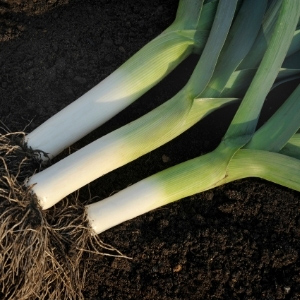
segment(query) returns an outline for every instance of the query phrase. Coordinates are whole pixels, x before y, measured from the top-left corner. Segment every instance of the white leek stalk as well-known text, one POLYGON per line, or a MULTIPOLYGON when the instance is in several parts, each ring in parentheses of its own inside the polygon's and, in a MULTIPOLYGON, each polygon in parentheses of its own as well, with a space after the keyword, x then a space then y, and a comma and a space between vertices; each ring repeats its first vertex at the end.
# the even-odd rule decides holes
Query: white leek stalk
POLYGON ((26 140, 27 145, 33 149, 39 149, 46 153, 51 158, 108 120, 129 105, 152 87, 168 74, 190 54, 194 51, 200 51, 206 40, 210 17, 215 6, 214 3, 207 4, 205 9, 202 10, 203 1, 195 0, 188 1, 182 0, 180 2, 175 21, 162 33, 156 38, 150 42, 108 77, 82 96, 27 135, 26 140), (203 18, 200 18, 201 11, 203 18))
POLYGON ((52 206, 69 194, 105 174, 143 155, 171 140, 192 126, 209 113, 222 106, 238 100, 233 98, 224 98, 209 99, 203 98, 197 99, 189 98, 184 94, 185 90, 183 90, 173 98, 158 108, 139 119, 126 125, 115 131, 97 140, 42 171, 32 176, 27 185, 34 185, 32 189, 38 198, 43 209, 46 209, 52 206), (164 127, 161 120, 164 120, 164 127))
POLYGON ((89 221, 94 231, 98 234, 115 226, 125 221, 129 220, 154 209, 178 200, 213 188, 227 183, 236 180, 249 177, 259 177, 291 188, 300 191, 300 160, 276 153, 271 153, 267 151, 253 150, 239 150, 232 158, 230 162, 227 166, 227 171, 222 170, 223 163, 211 153, 196 159, 187 162, 159 173, 141 181, 105 199, 87 206, 87 212, 89 221))
MULTIPOLYGON (((190 88, 195 83, 198 77, 198 69, 192 76, 185 88, 184 88, 170 100, 142 118, 123 127, 103 137, 78 151, 39 173, 32 176, 27 184, 33 186, 33 191, 38 198, 43 209, 47 209, 55 204, 70 193, 80 188, 95 179, 125 164, 150 151, 169 141, 190 127, 197 122, 210 111, 220 106, 233 100, 234 99, 219 99, 215 101, 208 101, 209 99, 200 99, 196 98, 198 91, 190 88), (163 120, 165 126, 161 126, 163 120)), ((235 10, 236 2, 227 0, 219 3, 217 14, 218 15, 213 24, 212 31, 199 62, 203 66, 210 66, 211 71, 216 63, 230 27, 235 10), (214 47, 214 53, 207 60, 212 44, 214 47), (221 19, 221 14, 226 16, 225 20, 221 19), (221 23, 223 26, 222 30, 218 30, 221 23)), ((205 84, 205 80, 210 80, 205 75, 202 84, 205 84)))

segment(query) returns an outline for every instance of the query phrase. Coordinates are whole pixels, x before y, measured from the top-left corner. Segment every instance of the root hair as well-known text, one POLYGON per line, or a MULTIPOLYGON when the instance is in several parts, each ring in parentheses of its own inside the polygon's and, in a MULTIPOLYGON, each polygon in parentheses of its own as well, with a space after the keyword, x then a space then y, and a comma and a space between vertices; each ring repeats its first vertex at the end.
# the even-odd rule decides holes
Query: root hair
POLYGON ((29 149, 23 145, 24 133, 8 133, 0 136, 0 280, 0 297, 9 300, 18 299, 23 300, 30 299, 84 299, 82 292, 84 285, 89 255, 96 254, 118 256, 125 257, 120 252, 111 246, 102 242, 98 236, 94 234, 87 219, 84 205, 74 196, 65 199, 49 210, 43 211, 31 188, 25 184, 27 178, 41 169, 42 165, 39 158, 40 152, 29 149))

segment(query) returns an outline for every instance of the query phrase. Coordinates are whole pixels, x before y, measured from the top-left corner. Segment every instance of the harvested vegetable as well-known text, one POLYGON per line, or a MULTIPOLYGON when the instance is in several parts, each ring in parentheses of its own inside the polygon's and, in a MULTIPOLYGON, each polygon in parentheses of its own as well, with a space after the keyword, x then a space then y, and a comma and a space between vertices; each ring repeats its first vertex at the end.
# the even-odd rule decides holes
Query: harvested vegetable
MULTIPOLYGON (((297 37, 295 33, 300 13, 300 4, 296 1, 254 1, 243 0, 237 7, 238 1, 219 1, 208 38, 198 63, 188 83, 178 94, 161 106, 139 119, 109 134, 42 171, 32 175, 34 169, 39 169, 40 161, 36 157, 45 155, 43 150, 33 150, 25 144, 20 147, 9 138, 15 134, 2 135, 1 158, 2 162, 1 189, 1 215, 2 225, 1 234, 3 259, 2 272, 2 288, 11 299, 30 297, 35 294, 63 299, 81 297, 82 282, 78 268, 84 251, 98 251, 99 247, 116 251, 101 242, 96 234, 129 219, 155 208, 230 181, 247 176, 258 176, 299 190, 299 171, 297 135, 300 124, 297 118, 299 91, 298 88, 274 118, 269 120, 265 127, 255 132, 258 116, 266 96, 272 87, 300 74, 298 69, 281 69, 282 65, 296 53, 297 37), (84 207, 78 203, 58 203, 64 197, 93 180, 129 162, 171 140, 193 125, 210 112, 222 106, 238 100, 244 96, 239 109, 219 147, 215 151, 152 176, 102 201, 84 207), (286 118, 293 120, 291 126, 283 127, 273 139, 274 149, 262 143, 270 137, 270 133, 277 125, 277 121, 286 118), (265 51, 261 52, 258 40, 267 24, 276 24, 270 27, 270 39, 265 51), (249 53, 258 49, 260 54, 256 54, 253 65, 248 60, 249 53), (57 203, 55 214, 49 216, 44 210, 57 203), (16 157, 20 157, 20 164, 15 163, 16 157), (247 164, 248 173, 242 172, 247 164), (242 69, 243 63, 248 66, 242 69), (37 270, 36 266, 44 266, 37 270), (293 157, 288 156, 292 151, 293 157)), ((198 1, 199 9, 204 1, 198 1)), ((208 1, 205 5, 217 3, 208 1)), ((27 138, 30 147, 30 134, 27 138)))

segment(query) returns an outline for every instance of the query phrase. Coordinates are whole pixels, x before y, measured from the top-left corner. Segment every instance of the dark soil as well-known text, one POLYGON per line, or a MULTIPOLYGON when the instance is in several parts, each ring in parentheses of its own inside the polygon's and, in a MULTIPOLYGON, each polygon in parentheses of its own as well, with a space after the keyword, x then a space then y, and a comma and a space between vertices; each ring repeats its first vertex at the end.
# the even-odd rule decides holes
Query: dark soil
MULTIPOLYGON (((248 179, 229 184, 161 208, 111 229, 101 235, 102 239, 116 247, 133 260, 96 256, 91 260, 84 292, 86 299, 147 299, 151 300, 200 299, 300 299, 300 193, 259 179, 248 179)), ((131 1, 117 0, 27 0, 1 0, 0 5, 0 120, 12 131, 24 130, 30 131, 102 80, 145 44, 167 27, 174 19, 178 2, 174 0, 131 1)), ((91 193, 102 198, 163 169, 212 150, 216 147, 234 113, 235 107, 229 107, 212 115, 175 140, 130 164, 115 171, 90 184, 91 193)), ((166 100, 185 84, 195 60, 193 56, 165 80, 130 107, 72 147, 72 151, 138 117, 166 100)), ((272 101, 286 97, 286 86, 269 96, 265 110, 264 118, 277 107, 272 101)), ((85 187, 80 195, 83 202, 87 197, 85 187)))

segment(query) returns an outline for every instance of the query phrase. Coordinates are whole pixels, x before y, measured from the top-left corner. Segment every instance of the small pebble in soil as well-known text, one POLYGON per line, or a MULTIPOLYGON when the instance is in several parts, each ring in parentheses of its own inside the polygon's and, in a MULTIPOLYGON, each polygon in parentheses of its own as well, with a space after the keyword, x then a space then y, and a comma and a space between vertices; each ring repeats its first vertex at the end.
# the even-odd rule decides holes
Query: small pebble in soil
POLYGON ((166 163, 170 161, 170 159, 167 155, 163 154, 162 156, 162 160, 165 164, 166 163))
POLYGON ((182 266, 180 264, 178 265, 173 268, 173 272, 176 273, 180 272, 182 270, 182 266))

